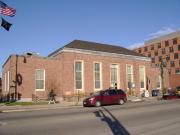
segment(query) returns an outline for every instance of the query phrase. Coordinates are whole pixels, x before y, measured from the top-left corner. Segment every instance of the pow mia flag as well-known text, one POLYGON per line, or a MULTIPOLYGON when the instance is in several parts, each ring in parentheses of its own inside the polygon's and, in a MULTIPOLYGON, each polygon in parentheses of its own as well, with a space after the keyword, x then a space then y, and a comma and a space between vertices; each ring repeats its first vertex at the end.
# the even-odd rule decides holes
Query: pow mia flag
POLYGON ((2 18, 1 17, 2 20, 1 25, 5 30, 9 31, 10 28, 12 24, 8 22, 2 18))

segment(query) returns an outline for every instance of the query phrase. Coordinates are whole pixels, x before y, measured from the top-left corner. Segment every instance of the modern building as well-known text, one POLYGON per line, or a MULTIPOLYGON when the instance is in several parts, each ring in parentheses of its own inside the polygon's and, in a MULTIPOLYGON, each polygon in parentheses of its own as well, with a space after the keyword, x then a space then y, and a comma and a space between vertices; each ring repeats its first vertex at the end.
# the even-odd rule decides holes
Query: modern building
POLYGON ((162 65, 163 63, 164 69, 167 69, 169 73, 169 84, 172 89, 175 89, 175 87, 180 86, 180 31, 176 31, 178 32, 174 32, 167 35, 156 38, 146 41, 145 42, 144 46, 137 48, 134 49, 136 53, 142 54, 150 58, 151 58, 151 62, 152 66, 156 67, 160 67, 161 63, 162 65))
MULTIPOLYGON (((139 96, 146 90, 148 90, 150 95, 152 89, 160 88, 159 68, 151 68, 151 60, 144 56, 135 52, 122 47, 79 40, 75 40, 70 43, 59 49, 50 54, 46 57, 41 57, 37 55, 32 54, 18 55, 11 55, 3 65, 2 81, 3 93, 4 96, 10 98, 15 98, 20 100, 27 101, 31 100, 35 97, 43 99, 47 98, 50 90, 54 90, 59 100, 66 99, 76 99, 76 97, 83 96, 87 95, 93 92, 105 89, 112 87, 123 89, 129 96, 139 96)), ((166 87, 169 87, 167 83, 166 82, 166 87)), ((168 82, 167 78, 164 79, 168 82)))

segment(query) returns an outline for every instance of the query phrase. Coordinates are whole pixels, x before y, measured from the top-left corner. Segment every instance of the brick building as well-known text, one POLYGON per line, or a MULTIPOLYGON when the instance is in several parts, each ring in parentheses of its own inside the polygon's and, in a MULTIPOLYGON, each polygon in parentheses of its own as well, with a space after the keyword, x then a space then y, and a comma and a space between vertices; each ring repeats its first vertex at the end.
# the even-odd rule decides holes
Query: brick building
POLYGON ((171 88, 174 89, 175 89, 176 86, 180 86, 180 31, 178 31, 170 34, 153 39, 146 41, 145 42, 144 46, 134 49, 137 53, 139 53, 151 58, 152 66, 160 67, 161 62, 162 60, 164 67, 164 69, 167 69, 170 75, 169 76, 169 83, 171 88))
POLYGON ((2 99, 2 79, 0 77, 0 102, 2 99))
MULTIPOLYGON (((33 96, 37 96, 40 98, 47 98, 49 92, 52 88, 57 95, 58 99, 63 99, 66 97, 74 97, 78 94, 83 96, 95 91, 97 91, 111 87, 115 87, 123 89, 128 95, 140 96, 140 95, 144 90, 148 90, 150 94, 152 89, 160 88, 159 68, 151 68, 150 59, 142 55, 129 50, 122 47, 78 40, 75 40, 70 43, 52 53, 47 57, 41 57, 37 55, 30 54, 22 55, 11 55, 3 65, 2 81, 3 93, 4 96, 9 95, 12 99, 15 93, 17 93, 19 99, 24 101, 31 100, 33 96), (18 77, 15 78, 16 73, 18 77)), ((167 78, 164 79, 167 83, 167 78)), ((166 83, 166 87, 169 85, 166 83)))

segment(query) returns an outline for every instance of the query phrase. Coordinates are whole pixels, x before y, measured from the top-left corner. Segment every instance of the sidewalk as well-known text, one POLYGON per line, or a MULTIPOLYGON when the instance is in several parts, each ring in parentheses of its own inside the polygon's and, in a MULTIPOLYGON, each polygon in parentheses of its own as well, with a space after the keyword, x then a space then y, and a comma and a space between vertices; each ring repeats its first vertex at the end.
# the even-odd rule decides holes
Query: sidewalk
POLYGON ((0 113, 7 112, 16 112, 31 111, 46 110, 51 109, 66 108, 81 107, 83 106, 82 102, 60 102, 62 103, 51 104, 35 105, 24 106, 20 105, 12 106, 8 106, 4 105, 0 106, 0 113))
MULTIPOLYGON (((36 105, 30 105, 24 106, 20 105, 12 106, 1 105, 0 108, 0 113, 7 112, 5 113, 10 112, 19 112, 32 111, 45 110, 52 109, 69 108, 79 108, 83 107, 83 103, 81 101, 77 103, 78 102, 64 102, 66 101, 63 102, 54 104, 50 104, 36 105)), ((136 97, 128 97, 128 102, 144 102, 157 101, 157 97, 140 98, 136 97)))
POLYGON ((131 102, 138 102, 149 101, 147 102, 152 101, 157 101, 157 97, 145 97, 141 98, 137 97, 132 96, 134 97, 128 97, 128 101, 131 102))

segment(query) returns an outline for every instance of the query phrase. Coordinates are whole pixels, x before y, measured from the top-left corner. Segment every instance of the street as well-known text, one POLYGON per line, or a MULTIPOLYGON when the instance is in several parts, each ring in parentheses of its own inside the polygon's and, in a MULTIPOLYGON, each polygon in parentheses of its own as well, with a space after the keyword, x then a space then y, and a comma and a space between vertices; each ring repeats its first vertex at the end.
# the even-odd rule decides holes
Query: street
POLYGON ((119 105, 106 106, 95 108, 97 107, 75 108, 63 109, 45 110, 24 112, 0 113, 0 135, 180 135, 180 100, 175 100, 173 101, 156 101, 133 103, 127 103, 121 106, 119 105))

